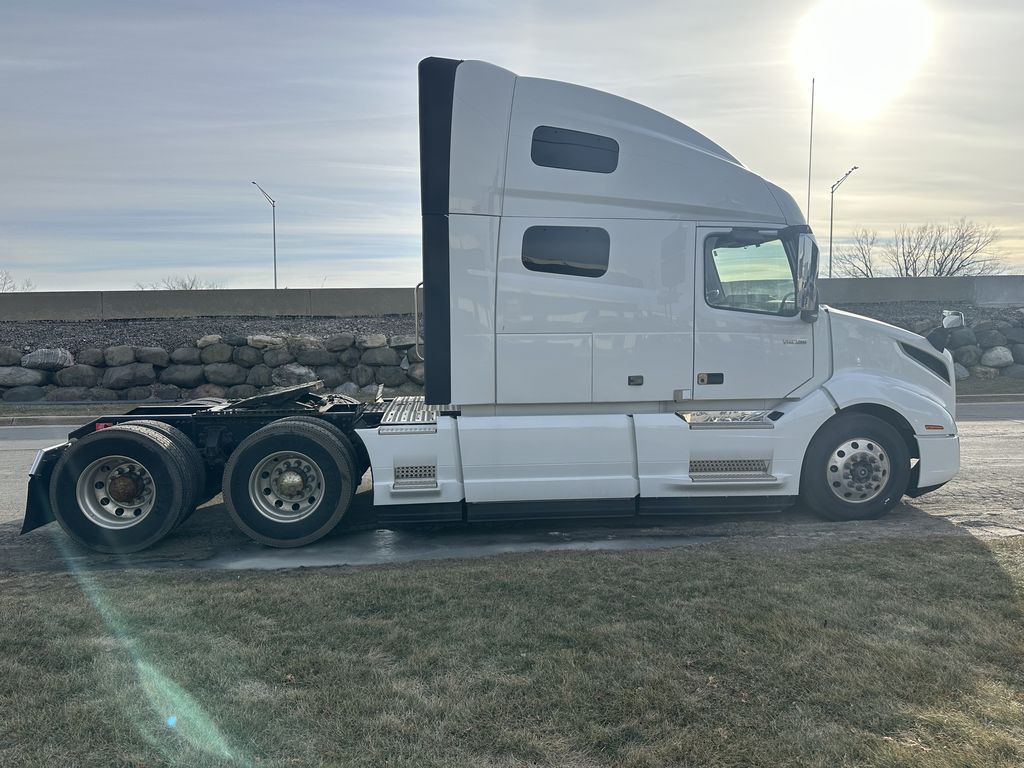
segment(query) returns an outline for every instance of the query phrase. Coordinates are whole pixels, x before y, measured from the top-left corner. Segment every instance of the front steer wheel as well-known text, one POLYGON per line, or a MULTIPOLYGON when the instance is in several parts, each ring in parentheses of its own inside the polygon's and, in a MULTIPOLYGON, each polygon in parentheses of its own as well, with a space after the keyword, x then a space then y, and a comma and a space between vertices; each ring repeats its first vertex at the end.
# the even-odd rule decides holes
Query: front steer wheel
POLYGON ((70 537, 82 545, 105 553, 127 553, 147 548, 162 539, 195 504, 195 490, 187 459, 177 444, 165 435, 148 428, 127 424, 112 427, 90 434, 74 442, 57 462, 51 478, 50 499, 54 516, 70 537))
POLYGON ((351 504, 356 484, 350 446, 325 426, 294 419, 285 419, 273 423, 255 432, 240 443, 227 462, 224 474, 223 489, 225 505, 238 527, 253 540, 266 545, 278 547, 297 547, 316 541, 330 532, 341 520, 351 504))
POLYGON ((801 500, 810 510, 827 519, 841 521, 876 518, 888 512, 900 501, 908 486, 910 474, 910 456, 904 439, 891 425, 873 416, 860 413, 840 413, 821 427, 809 444, 803 464, 801 480, 801 500))

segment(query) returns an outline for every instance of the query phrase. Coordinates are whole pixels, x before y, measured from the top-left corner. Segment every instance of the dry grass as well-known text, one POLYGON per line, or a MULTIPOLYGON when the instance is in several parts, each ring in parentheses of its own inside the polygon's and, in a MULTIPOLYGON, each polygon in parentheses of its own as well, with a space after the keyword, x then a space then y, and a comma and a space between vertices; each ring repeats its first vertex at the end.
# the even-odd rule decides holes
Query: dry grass
POLYGON ((1024 758, 1024 604, 1024 544, 1016 539, 987 545, 963 535, 911 541, 860 542, 774 551, 734 545, 637 553, 546 554, 368 569, 333 569, 280 573, 113 572, 94 576, 0 575, 0 764, 7 766, 227 765, 492 766, 809 766, 1020 765, 1024 758))

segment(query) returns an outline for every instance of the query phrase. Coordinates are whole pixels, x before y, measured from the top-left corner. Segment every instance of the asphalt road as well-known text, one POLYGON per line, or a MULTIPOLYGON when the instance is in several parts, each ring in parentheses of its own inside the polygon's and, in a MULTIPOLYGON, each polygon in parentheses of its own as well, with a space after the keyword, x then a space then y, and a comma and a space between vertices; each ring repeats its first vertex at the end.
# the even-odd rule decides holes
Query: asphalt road
POLYGON ((111 569, 140 567, 279 568, 374 564, 428 559, 481 556, 522 551, 581 549, 637 549, 708 544, 723 539, 743 539, 758 547, 802 546, 815 539, 868 538, 969 534, 984 537, 1024 535, 1024 402, 961 405, 958 413, 962 450, 962 471, 954 481, 936 492, 914 500, 908 499, 883 520, 830 524, 798 511, 769 515, 703 516, 659 521, 659 525, 546 523, 431 526, 396 530, 374 529, 364 523, 371 515, 370 495, 365 483, 350 514, 358 530, 340 530, 316 544, 301 549, 275 550, 254 544, 234 529, 222 505, 215 502, 200 510, 163 542, 147 551, 129 556, 101 555, 77 548, 55 524, 19 537, 28 470, 37 449, 63 441, 67 427, 0 427, 0 571, 64 570, 70 568, 111 569))

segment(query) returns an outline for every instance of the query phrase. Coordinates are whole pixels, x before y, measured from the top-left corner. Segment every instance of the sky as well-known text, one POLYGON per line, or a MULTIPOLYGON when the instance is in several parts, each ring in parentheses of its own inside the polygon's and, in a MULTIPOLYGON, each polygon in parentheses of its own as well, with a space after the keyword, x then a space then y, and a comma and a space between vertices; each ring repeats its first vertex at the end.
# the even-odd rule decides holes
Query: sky
POLYGON ((0 267, 44 290, 125 290, 167 275, 191 274, 233 288, 272 287, 271 210, 251 182, 256 179, 277 201, 278 283, 288 287, 411 286, 420 280, 416 64, 424 56, 483 59, 521 74, 580 83, 644 103, 706 134, 751 169, 785 188, 806 208, 810 78, 816 76, 810 222, 822 244, 828 239, 829 186, 852 165, 861 166, 835 195, 835 239, 840 244, 861 226, 887 234, 896 226, 970 218, 997 227, 1009 271, 1024 272, 1024 5, 1016 0, 846 0, 861 10, 852 19, 836 0, 733 0, 505 2, 315 2, 310 0, 226 2, 3 1, 0 11, 0 267))

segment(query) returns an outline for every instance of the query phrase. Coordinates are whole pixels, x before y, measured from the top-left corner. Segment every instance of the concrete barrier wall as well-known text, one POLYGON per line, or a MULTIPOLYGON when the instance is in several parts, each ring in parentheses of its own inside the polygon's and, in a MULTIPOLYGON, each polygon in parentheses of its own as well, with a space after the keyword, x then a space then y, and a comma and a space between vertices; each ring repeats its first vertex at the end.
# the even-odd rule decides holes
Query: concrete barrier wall
MULTIPOLYGON (((89 320, 190 317, 257 316, 267 317, 300 316, 351 317, 388 314, 408 314, 414 311, 412 288, 326 289, 237 289, 182 291, 33 292, 0 294, 0 320, 89 320)), ((951 305, 972 304, 979 306, 1024 306, 1024 275, 986 277, 928 278, 822 279, 819 284, 822 303, 834 304, 864 304, 909 301, 942 301, 951 305)))

